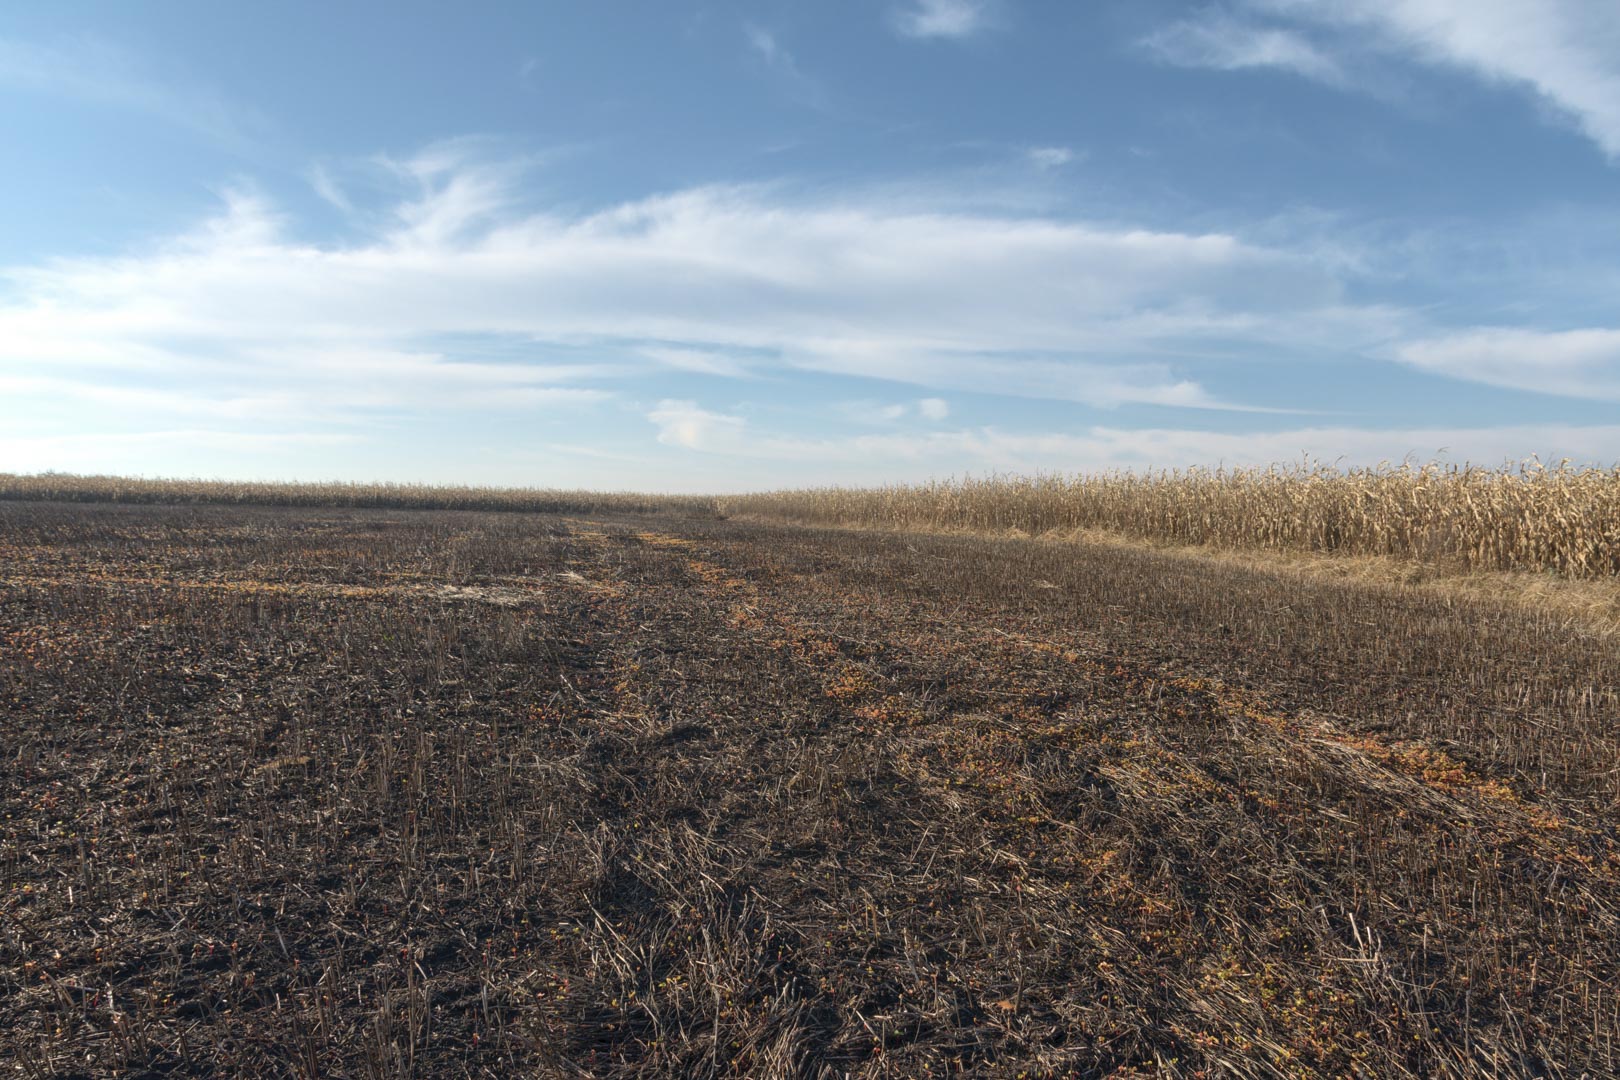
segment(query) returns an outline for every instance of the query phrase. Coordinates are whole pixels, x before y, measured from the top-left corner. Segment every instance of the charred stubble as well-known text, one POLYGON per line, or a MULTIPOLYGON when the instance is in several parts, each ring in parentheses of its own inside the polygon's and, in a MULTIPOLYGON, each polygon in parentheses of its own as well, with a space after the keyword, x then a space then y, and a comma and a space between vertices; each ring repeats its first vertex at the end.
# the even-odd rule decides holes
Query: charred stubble
POLYGON ((1134 551, 763 527, 711 521, 349 510, 0 506, 0 875, 0 1049, 25 1075, 578 1076, 1612 1075, 1618 1067, 1615 645, 1511 610, 1349 585, 1320 585, 1134 551))

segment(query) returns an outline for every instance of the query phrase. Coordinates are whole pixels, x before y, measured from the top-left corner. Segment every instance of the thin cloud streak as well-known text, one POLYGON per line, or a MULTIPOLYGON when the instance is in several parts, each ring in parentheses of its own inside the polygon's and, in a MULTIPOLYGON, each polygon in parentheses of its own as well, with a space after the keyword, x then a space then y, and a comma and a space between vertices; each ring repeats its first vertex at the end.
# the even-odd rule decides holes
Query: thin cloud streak
POLYGON ((778 76, 790 95, 800 103, 816 109, 826 109, 827 95, 825 88, 801 69, 794 55, 783 46, 775 33, 756 24, 747 24, 743 29, 750 48, 762 61, 764 65, 778 76))
POLYGON ((1072 162, 1075 158, 1074 152, 1065 147, 1050 146, 1031 148, 1027 153, 1028 160, 1037 168, 1044 171, 1057 169, 1072 162))
POLYGON ((266 126, 263 116, 204 87, 176 85, 150 72, 135 56, 106 42, 84 39, 60 47, 0 37, 0 84, 25 91, 67 98, 104 108, 128 110, 150 115, 172 126, 193 131, 217 145, 237 153, 254 153, 260 144, 255 132, 266 126))
POLYGON ((1229 71, 1266 68, 1282 69, 1338 87, 1347 83, 1340 64, 1299 33, 1292 30, 1261 26, 1220 11, 1215 11, 1174 23, 1149 35, 1142 44, 1163 61, 1180 66, 1229 71))
POLYGON ((933 38, 966 38, 984 29, 988 23, 985 0, 913 0, 908 6, 897 10, 892 14, 895 27, 903 36, 922 39, 933 38))
POLYGON ((1396 351, 1399 359, 1421 370, 1452 378, 1523 391, 1620 402, 1620 329, 1596 328, 1548 332, 1522 328, 1484 327, 1407 343, 1396 351))
POLYGON ((1402 428, 1308 427, 1280 431, 1239 433, 1167 428, 1128 429, 1098 425, 1077 432, 1015 433, 994 426, 918 433, 880 433, 838 438, 808 437, 756 430, 744 417, 705 410, 691 401, 666 401, 646 414, 662 443, 745 464, 756 461, 824 466, 855 482, 992 470, 1035 471, 1151 470, 1200 466, 1256 466, 1305 460, 1352 465, 1442 459, 1493 466, 1522 460, 1531 453, 1553 460, 1563 457, 1606 467, 1620 462, 1620 425, 1510 425, 1476 428, 1402 428))

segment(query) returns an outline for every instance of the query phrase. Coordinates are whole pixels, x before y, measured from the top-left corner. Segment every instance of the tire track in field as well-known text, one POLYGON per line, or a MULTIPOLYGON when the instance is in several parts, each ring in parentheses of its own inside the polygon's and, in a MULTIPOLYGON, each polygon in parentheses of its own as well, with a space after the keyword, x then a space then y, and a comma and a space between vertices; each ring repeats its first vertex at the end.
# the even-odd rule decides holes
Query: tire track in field
MULTIPOLYGON (((925 641, 907 637, 876 604, 868 610, 870 635, 902 650, 940 652, 958 665, 993 657, 1038 682, 1010 690, 1003 708, 950 714, 928 713, 898 687, 885 665, 848 648, 850 640, 806 625, 796 612, 809 598, 837 601, 808 577, 758 586, 744 573, 716 562, 714 549, 668 533, 642 533, 639 542, 681 558, 694 584, 730 604, 734 626, 759 634, 818 676, 822 693, 885 734, 900 734, 922 748, 913 762, 918 778, 946 803, 966 784, 1000 799, 1001 813, 981 800, 975 806, 1015 832, 1018 824, 1036 827, 1006 845, 1009 862, 1028 866, 1015 849, 1071 827, 1038 798, 1010 761, 1036 743, 1060 743, 1078 752, 1115 744, 1096 769, 1118 794, 1149 814, 1181 812, 1188 800, 1225 807, 1272 842, 1319 826, 1321 784, 1339 790, 1344 835, 1375 844, 1367 820, 1386 821, 1399 838, 1429 836, 1442 848, 1459 845, 1480 852, 1475 864, 1518 889, 1543 875, 1564 881, 1560 906, 1585 912, 1589 928, 1612 943, 1620 938, 1613 900, 1620 862, 1612 837, 1539 806, 1501 781, 1480 776, 1442 750, 1419 741, 1346 734, 1322 718, 1281 715, 1258 692, 1098 652, 1094 641, 1048 640, 993 629, 961 628, 925 641), (1121 704, 1154 716, 1160 737, 1118 739, 1095 715, 1121 704), (1264 767, 1212 768, 1194 743, 1223 728, 1231 745, 1263 759, 1264 767), (1545 868, 1528 875, 1504 862, 1528 857, 1545 868), (1071 684, 1054 709, 1047 680, 1071 684)), ((1110 865, 1107 851, 1074 861, 1114 880, 1092 892, 1105 901, 1151 893, 1110 865)), ((1370 940, 1348 915, 1349 931, 1340 943, 1349 955, 1362 955, 1370 940)), ((1536 958, 1524 957, 1522 969, 1536 987, 1536 958)), ((1441 907, 1446 919, 1461 918, 1455 908, 1441 907)))
POLYGON ((0 587, 49 591, 65 589, 91 589, 112 592, 172 591, 227 596, 309 598, 340 600, 429 600, 481 602, 508 608, 541 601, 541 582, 529 578, 494 585, 406 584, 375 586, 325 582, 242 579, 206 581, 188 580, 182 578, 120 575, 11 575, 0 581, 0 587))
MULTIPOLYGON (((1096 635, 1081 631, 1060 642, 995 630, 968 630, 955 647, 959 656, 1008 645, 1066 663, 1077 676, 1106 682, 1110 692, 1155 703, 1169 695, 1191 698, 1221 723, 1244 725, 1248 735, 1280 754, 1312 756, 1357 777, 1369 789, 1389 791, 1391 798, 1432 805, 1439 814, 1464 818, 1477 827, 1495 827, 1500 840, 1531 849, 1543 858, 1580 865, 1613 881, 1620 873, 1620 850, 1609 844, 1595 854, 1559 839, 1601 839, 1598 833, 1540 805, 1501 780, 1482 777, 1440 749, 1420 742, 1341 732, 1328 719, 1281 715, 1260 692, 1235 687, 1217 678, 1178 675, 1102 653, 1096 635)), ((643 544, 680 553, 689 572, 714 595, 730 597, 733 625, 772 634, 772 641, 821 673, 824 694, 848 706, 858 717, 875 722, 920 722, 921 710, 903 695, 883 690, 888 679, 872 664, 843 655, 839 639, 815 632, 789 615, 777 598, 729 569, 695 555, 698 545, 686 538, 646 531, 636 534, 643 544)), ((1020 705, 1038 707, 1047 693, 1032 689, 1020 705)), ((1031 710, 1025 719, 1038 726, 1044 718, 1031 710)), ((1048 722, 1042 729, 1046 735, 1062 734, 1048 722)), ((807 582, 800 578, 789 587, 800 590, 807 582)))
MULTIPOLYGON (((854 1075, 889 1075, 883 1061, 907 1075, 956 1074, 929 1039, 929 1031, 970 1020, 983 1028, 957 1054, 988 1063, 1016 1046, 1047 1042, 1063 1022, 1049 1007, 1020 998, 1010 956, 985 965, 944 946, 960 933, 960 904, 998 920, 1039 895, 1043 903, 1068 904, 1067 890, 1028 872, 1028 860, 953 791, 918 781, 887 717, 875 722, 850 709, 861 665, 843 654, 850 644, 821 633, 771 602, 758 585, 728 570, 686 537, 647 531, 594 536, 591 543, 670 574, 667 584, 649 590, 645 573, 623 593, 626 621, 656 632, 672 618, 700 637, 726 663, 751 667, 750 691, 712 722, 721 753, 741 754, 738 769, 690 775, 680 786, 707 793, 711 825, 754 836, 776 875, 787 852, 817 865, 813 874, 795 867, 791 889, 758 897, 785 928, 804 921, 807 910, 824 912, 817 930, 805 925, 791 955, 817 987, 808 1000, 838 1001, 841 987, 856 993, 831 1044, 834 1058, 868 1064, 854 1075), (948 817, 947 860, 963 867, 940 875, 930 839, 948 817), (870 1002, 875 964, 879 986, 897 987, 899 1003, 882 995, 870 1002), (905 932, 895 925, 909 903, 918 905, 905 932), (904 956, 884 956, 898 939, 910 942, 904 956)), ((659 677, 672 674, 650 663, 631 678, 645 692, 657 695, 659 677)), ((1077 1041, 1052 1060, 1097 1060, 1097 1054, 1077 1041)), ((1102 1027, 1118 1026, 1122 1038, 1134 1022, 1121 1015, 1102 1027)), ((670 694, 682 695, 690 683, 683 677, 670 694)), ((1034 1070, 1029 1075, 1062 1075, 1061 1071, 1034 1070)))

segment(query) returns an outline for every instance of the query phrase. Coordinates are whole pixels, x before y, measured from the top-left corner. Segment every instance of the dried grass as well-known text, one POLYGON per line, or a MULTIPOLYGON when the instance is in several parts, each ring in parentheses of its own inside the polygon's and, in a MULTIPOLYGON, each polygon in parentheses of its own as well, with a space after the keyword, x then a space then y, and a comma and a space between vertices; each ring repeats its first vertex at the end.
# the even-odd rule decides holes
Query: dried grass
POLYGON ((713 515, 715 502, 711 497, 463 485, 449 486, 423 484, 330 482, 320 483, 225 481, 221 480, 140 478, 48 472, 37 474, 0 474, 0 500, 187 505, 215 504, 305 507, 522 512, 575 514, 672 512, 713 515))

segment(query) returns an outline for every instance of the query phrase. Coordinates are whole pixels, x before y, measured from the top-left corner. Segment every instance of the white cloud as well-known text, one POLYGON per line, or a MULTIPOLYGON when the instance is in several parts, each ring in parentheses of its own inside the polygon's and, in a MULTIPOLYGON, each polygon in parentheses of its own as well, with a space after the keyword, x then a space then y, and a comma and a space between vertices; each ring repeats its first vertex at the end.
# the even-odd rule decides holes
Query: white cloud
POLYGON ((220 420, 309 418, 307 404, 290 395, 266 392, 249 395, 222 393, 205 397, 183 391, 139 386, 114 385, 40 376, 11 376, 0 374, 0 393, 12 408, 29 400, 104 406, 124 413, 150 417, 205 416, 220 420))
POLYGON ((682 348, 659 346, 642 346, 636 352, 661 366, 675 370, 733 378, 749 377, 753 372, 747 362, 737 355, 710 349, 682 348))
POLYGON ((748 47, 759 54, 766 63, 775 63, 782 58, 782 50, 776 42, 776 35, 761 26, 748 25, 741 29, 748 38, 748 47))
POLYGON ((775 33, 755 24, 747 24, 744 28, 745 36, 752 51, 760 57, 765 66, 777 74, 791 97, 813 108, 824 108, 826 104, 826 93, 821 84, 804 72, 791 52, 783 46, 775 33))
POLYGON ((1046 170, 1059 168, 1073 161, 1075 156, 1072 150, 1064 147, 1050 146, 1031 148, 1027 153, 1028 160, 1039 169, 1046 170))
POLYGON ((1139 429, 1093 426, 1078 432, 1012 432, 993 426, 922 433, 884 433, 837 437, 808 437, 756 430, 739 416, 712 413, 689 401, 664 402, 648 416, 660 429, 660 442, 698 452, 698 457, 728 462, 733 489, 790 483, 807 466, 816 482, 872 483, 917 480, 966 472, 1147 470, 1196 466, 1252 466, 1303 460, 1367 466, 1383 462, 1446 460, 1494 466, 1539 454, 1543 460, 1569 459, 1606 466, 1620 462, 1620 425, 1515 425, 1475 428, 1407 428, 1307 427, 1280 431, 1228 432, 1172 428, 1139 429))
POLYGON ((382 163, 416 187, 416 197, 403 199, 392 210, 404 228, 391 236, 394 244, 412 246, 433 252, 486 225, 496 223, 516 202, 516 180, 523 167, 522 161, 487 160, 488 139, 466 138, 434 143, 406 160, 382 159, 382 163))
POLYGON ((737 417, 705 410, 692 401, 666 399, 646 415, 659 428, 657 438, 660 443, 692 450, 711 452, 737 452, 741 447, 745 421, 737 417))
POLYGON ((1425 462, 1441 457, 1451 461, 1491 465, 1520 460, 1538 452, 1545 460, 1568 456, 1580 461, 1607 464, 1620 461, 1620 425, 1579 425, 1550 424, 1468 428, 1401 428, 1313 427, 1264 432, 1216 432, 1181 429, 1124 429, 1095 426, 1082 436, 1002 435, 987 440, 987 445, 1010 456, 1009 463, 1024 470, 1045 462, 1051 467, 1091 470, 1111 468, 1177 468, 1195 464, 1252 466, 1307 459, 1365 465, 1408 459, 1425 462))
MULTIPOLYGON (((140 432, 92 432, 30 436, 0 435, 0 462, 5 470, 19 472, 61 471, 126 475, 217 476, 225 462, 238 467, 234 474, 241 475, 240 465, 243 460, 271 455, 279 459, 290 453, 312 453, 329 457, 335 449, 350 450, 364 441, 359 435, 344 433, 277 432, 247 432, 231 429, 167 428, 140 432), (183 459, 191 464, 179 469, 167 463, 183 459), (197 455, 207 454, 205 465, 197 455)), ((306 479, 330 478, 330 466, 326 472, 306 471, 306 479)))
POLYGON ((1379 29, 1419 56, 1471 70, 1486 78, 1528 86, 1569 117, 1611 158, 1620 157, 1620 7, 1609 0, 1494 0, 1489 4, 1464 0, 1341 0, 1337 3, 1306 0, 1299 6, 1306 13, 1379 29))
POLYGON ((1465 71, 1483 79, 1526 88, 1579 129, 1611 158, 1620 158, 1620 5, 1608 0, 1322 0, 1236 0, 1249 17, 1239 18, 1217 7, 1171 25, 1148 38, 1146 44, 1171 62, 1215 68, 1278 67, 1339 86, 1358 82, 1346 75, 1344 59, 1367 53, 1382 53, 1465 71))
POLYGON ((1397 350, 1398 358, 1418 368, 1441 375, 1505 388, 1620 402, 1620 329, 1599 328, 1552 332, 1498 327, 1475 329, 1407 343, 1397 350))
POLYGON ((396 203, 355 223, 370 236, 317 246, 290 237, 285 219, 261 195, 229 191, 220 215, 152 250, 114 258, 65 259, 0 271, 0 373, 99 382, 115 371, 125 382, 170 383, 201 398, 261 396, 272 388, 323 406, 443 408, 481 400, 572 403, 579 398, 539 390, 625 376, 609 359, 641 352, 659 364, 727 376, 774 365, 884 378, 931 389, 1031 395, 1107 406, 1137 402, 1190 407, 1223 407, 1181 365, 1205 357, 1372 349, 1388 341, 1407 322, 1402 313, 1346 303, 1333 260, 1215 233, 1178 233, 938 207, 924 211, 880 200, 803 201, 759 189, 704 187, 576 215, 518 210, 516 167, 464 142, 436 146, 391 168, 404 190, 396 203), (590 363, 554 364, 558 351, 590 363))
POLYGON ((353 214, 355 209, 352 203, 331 174, 323 165, 316 163, 307 173, 312 188, 320 198, 345 214, 353 214))
POLYGON ((842 402, 836 408, 837 413, 847 420, 856 424, 879 426, 890 425, 906 417, 912 411, 908 403, 895 403, 885 404, 867 400, 842 402))
POLYGON ((785 54, 779 45, 774 34, 765 28, 750 23, 744 29, 750 47, 763 58, 766 63, 773 65, 781 61, 785 54))
POLYGON ((1332 84, 1343 83, 1344 76, 1339 64, 1294 30, 1262 26, 1218 10, 1213 11, 1174 23, 1145 38, 1144 44, 1165 61, 1182 66, 1232 70, 1251 68, 1279 68, 1332 84))
POLYGON ((902 35, 918 38, 963 38, 975 34, 987 25, 985 0, 912 0, 910 5, 894 12, 894 24, 902 35))
MULTIPOLYGON (((952 355, 944 351, 900 342, 887 345, 846 341, 822 342, 810 340, 787 355, 797 366, 828 373, 865 377, 876 376, 935 388, 1070 401, 1105 407, 1127 404, 1148 404, 1194 408, 1242 408, 1218 401, 1193 379, 1178 378, 1169 364, 1142 360, 1129 364, 1096 363, 1078 359, 1032 359, 992 351, 952 355)), ((1131 330, 1120 325, 1118 338, 1121 348, 1127 348, 1131 330)))
POLYGON ((947 418, 950 413, 950 406, 943 398, 929 397, 910 402, 883 403, 869 400, 847 401, 836 406, 837 414, 854 423, 872 426, 888 426, 913 416, 926 421, 938 422, 947 418))

